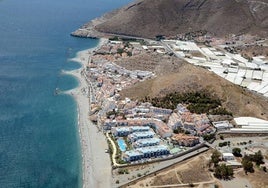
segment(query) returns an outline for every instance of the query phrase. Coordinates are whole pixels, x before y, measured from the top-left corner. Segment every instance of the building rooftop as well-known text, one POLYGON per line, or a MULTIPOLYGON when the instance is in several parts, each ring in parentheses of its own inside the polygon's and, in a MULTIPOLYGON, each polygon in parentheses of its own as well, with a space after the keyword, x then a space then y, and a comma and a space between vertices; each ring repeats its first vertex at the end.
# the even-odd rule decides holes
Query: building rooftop
POLYGON ((158 138, 149 138, 147 139, 141 139, 136 141, 135 143, 137 144, 141 144, 154 143, 159 143, 160 141, 160 139, 158 138))
POLYGON ((261 119, 253 117, 237 117, 239 118, 234 118, 234 122, 235 121, 237 125, 245 125, 256 124, 261 123, 259 124, 265 123, 263 124, 268 124, 268 121, 261 119))
POLYGON ((131 151, 126 151, 124 154, 130 157, 133 156, 138 156, 143 154, 139 151, 137 150, 129 150, 131 151))
POLYGON ((222 156, 225 157, 233 157, 235 156, 231 153, 222 153, 222 156))
POLYGON ((129 135, 132 137, 140 137, 151 136, 155 135, 155 133, 151 131, 148 131, 144 132, 135 132, 129 135))
POLYGON ((129 128, 134 132, 137 131, 149 131, 150 129, 150 127, 148 126, 133 126, 129 128))
POLYGON ((227 121, 219 121, 217 122, 212 122, 213 126, 216 128, 231 128, 234 126, 227 121))
POLYGON ((154 146, 139 148, 135 150, 142 152, 143 153, 157 152, 158 151, 168 150, 168 147, 165 145, 156 145, 158 146, 154 146))
POLYGON ((192 140, 199 139, 199 137, 188 135, 180 133, 181 134, 175 134, 170 138, 175 141, 178 140, 192 140))

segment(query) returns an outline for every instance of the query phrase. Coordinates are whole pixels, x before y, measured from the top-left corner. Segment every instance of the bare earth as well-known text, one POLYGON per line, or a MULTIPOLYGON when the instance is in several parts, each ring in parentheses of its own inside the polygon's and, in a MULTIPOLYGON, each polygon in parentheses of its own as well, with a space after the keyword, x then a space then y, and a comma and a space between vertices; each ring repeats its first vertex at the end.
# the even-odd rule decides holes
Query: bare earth
POLYGON ((255 172, 253 173, 248 173, 248 175, 245 174, 244 171, 240 171, 237 175, 237 177, 241 178, 242 179, 247 179, 254 188, 268 188, 268 173, 265 173, 261 170, 257 168, 259 167, 254 167, 255 172))
POLYGON ((119 60, 116 63, 128 69, 132 69, 153 71, 157 76, 156 78, 140 82, 128 88, 122 90, 120 94, 122 98, 128 97, 134 99, 141 99, 147 96, 153 97, 160 96, 173 92, 185 93, 193 91, 208 90, 212 96, 214 95, 221 99, 223 106, 234 114, 234 116, 249 116, 256 117, 268 120, 268 102, 267 98, 260 96, 230 82, 203 68, 186 63, 179 59, 165 55, 161 55, 154 53, 149 54, 145 53, 141 55, 137 55, 119 60))
MULTIPOLYGON (((89 119, 88 115, 89 109, 89 99, 86 92, 88 85, 83 77, 80 73, 87 62, 90 55, 89 50, 85 50, 78 53, 76 58, 71 60, 78 62, 82 64, 82 68, 73 71, 65 72, 74 76, 80 81, 80 86, 72 90, 66 92, 74 97, 77 103, 79 118, 78 126, 80 135, 80 139, 82 148, 83 166, 83 188, 96 188, 111 187, 111 164, 109 156, 105 151, 108 146, 105 137, 89 119)), ((103 41, 101 39, 100 45, 103 41)))
POLYGON ((134 185, 129 186, 134 188, 137 187, 169 187, 167 186, 176 187, 189 187, 189 184, 192 183, 197 186, 201 188, 202 187, 211 187, 212 185, 219 184, 213 177, 208 170, 208 166, 207 166, 210 154, 210 151, 207 152, 178 164, 168 169, 164 170, 155 176, 154 177, 150 177, 135 184, 136 185, 134 185))

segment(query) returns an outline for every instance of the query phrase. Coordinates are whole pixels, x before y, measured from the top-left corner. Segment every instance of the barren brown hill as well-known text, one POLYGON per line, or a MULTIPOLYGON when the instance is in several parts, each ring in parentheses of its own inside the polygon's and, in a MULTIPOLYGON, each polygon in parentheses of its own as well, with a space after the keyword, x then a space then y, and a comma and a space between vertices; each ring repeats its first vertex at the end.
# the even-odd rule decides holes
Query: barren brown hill
POLYGON ((265 98, 249 91, 226 80, 207 70, 200 67, 196 67, 176 58, 167 56, 144 54, 146 55, 132 57, 116 63, 128 69, 135 69, 150 70, 157 74, 157 77, 153 79, 138 83, 132 87, 122 90, 121 93, 122 98, 127 97, 134 99, 142 99, 146 96, 155 97, 164 95, 173 92, 178 92, 185 93, 193 91, 198 91, 207 90, 214 96, 216 96, 221 99, 223 106, 234 114, 234 116, 252 116, 267 119, 268 121, 268 100, 265 98))
POLYGON ((132 4, 123 8, 100 21, 101 23, 96 24, 95 29, 100 32, 135 36, 140 37, 153 38, 157 35, 173 36, 177 34, 193 31, 204 30, 217 36, 224 36, 230 34, 242 34, 246 33, 253 34, 259 34, 263 36, 268 36, 268 0, 196 0, 139 0, 132 4))

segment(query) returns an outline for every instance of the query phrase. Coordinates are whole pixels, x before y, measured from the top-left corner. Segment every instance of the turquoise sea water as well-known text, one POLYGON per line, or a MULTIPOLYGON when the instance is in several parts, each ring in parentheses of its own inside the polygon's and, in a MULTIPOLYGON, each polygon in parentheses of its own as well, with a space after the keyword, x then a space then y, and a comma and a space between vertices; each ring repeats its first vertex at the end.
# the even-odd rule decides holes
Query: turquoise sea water
POLYGON ((126 4, 131 0, 78 0, 74 1, 68 0, 63 1, 41 0, 0 0, 0 6, 0 184, 0 188, 27 187, 68 187, 72 188, 81 187, 81 157, 78 132, 77 131, 77 120, 76 103, 70 96, 64 95, 55 96, 54 91, 56 87, 66 90, 76 87, 78 83, 75 78, 59 74, 62 69, 77 69, 79 65, 73 62, 68 62, 68 59, 74 57, 77 51, 96 46, 98 40, 75 38, 68 34, 89 20, 117 7, 126 4))

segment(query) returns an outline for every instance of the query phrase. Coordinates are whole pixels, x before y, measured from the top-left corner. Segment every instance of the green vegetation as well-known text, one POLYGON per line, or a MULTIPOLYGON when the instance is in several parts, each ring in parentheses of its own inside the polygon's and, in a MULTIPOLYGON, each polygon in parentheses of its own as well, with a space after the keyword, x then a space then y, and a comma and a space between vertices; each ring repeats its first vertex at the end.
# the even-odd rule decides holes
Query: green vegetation
POLYGON ((118 48, 117 51, 117 53, 121 54, 124 53, 124 49, 122 48, 118 48))
POLYGON ((242 160, 242 165, 246 174, 249 172, 253 173, 254 171, 252 160, 251 162, 248 157, 245 156, 242 160))
POLYGON ((120 164, 125 164, 127 163, 123 160, 122 160, 121 156, 122 154, 121 150, 120 150, 115 138, 114 137, 112 134, 110 135, 112 140, 115 144, 117 152, 116 151, 115 160, 120 164))
POLYGON ((233 148, 232 151, 233 155, 237 157, 242 157, 241 150, 240 148, 233 148))
MULTIPOLYGON (((123 53, 127 53, 128 56, 132 56, 132 52, 125 50, 125 48, 118 48, 117 51, 118 54, 122 55, 123 53)), ((127 42, 127 44, 128 44, 128 43, 127 42)), ((125 45, 125 47, 126 47, 126 46, 125 45)))
POLYGON ((128 169, 119 169, 118 172, 120 174, 129 174, 129 173, 128 169))
POLYGON ((260 164, 264 164, 263 158, 264 160, 264 158, 261 152, 262 151, 259 151, 257 152, 253 155, 249 155, 248 157, 250 161, 255 162, 258 167, 260 164))
POLYGON ((133 149, 131 142, 126 138, 128 137, 123 137, 124 140, 127 146, 126 145, 126 150, 130 150, 133 149))
POLYGON ((245 173, 250 172, 254 172, 253 163, 254 161, 258 167, 260 164, 264 164, 263 160, 263 156, 261 152, 262 151, 259 151, 254 154, 252 155, 245 155, 242 160, 242 165, 244 169, 245 173))
POLYGON ((232 116, 232 113, 225 109, 226 108, 220 107, 219 108, 213 109, 210 113, 210 114, 215 115, 228 115, 232 116))
POLYGON ((216 150, 214 150, 211 157, 211 162, 215 165, 213 166, 218 166, 218 165, 220 158, 221 154, 216 150))
POLYGON ((189 187, 194 187, 194 184, 193 183, 189 183, 189 187))
POLYGON ((129 57, 132 56, 132 52, 128 51, 127 50, 127 54, 129 57))
POLYGON ((203 138, 205 141, 209 141, 215 139, 215 134, 205 134, 204 136, 203 134, 203 138))
POLYGON ((141 101, 146 102, 151 102, 153 106, 160 107, 174 110, 180 102, 188 105, 187 108, 189 110, 193 113, 197 113, 199 114, 203 113, 207 113, 215 115, 233 115, 225 109, 221 107, 221 103, 219 99, 214 97, 210 96, 208 91, 202 91, 200 92, 195 92, 185 93, 181 94, 176 92, 165 95, 167 96, 161 97, 156 97, 154 98, 146 97, 141 101))
POLYGON ((219 147, 230 146, 230 141, 226 142, 219 143, 219 147))
POLYGON ((165 38, 165 36, 161 35, 156 35, 155 37, 157 41, 164 40, 165 38))
POLYGON ((118 36, 115 36, 108 39, 111 41, 119 41, 120 40, 118 36))
POLYGON ((221 155, 219 151, 215 150, 214 150, 211 156, 211 158, 210 162, 214 164, 214 175, 216 178, 223 179, 228 179, 233 176, 233 169, 225 164, 220 164, 219 166, 220 157, 221 155))
POLYGON ((244 141, 244 142, 237 143, 237 145, 246 145, 248 143, 244 141))
POLYGON ((220 179, 228 179, 233 176, 233 169, 225 164, 222 164, 218 166, 215 169, 215 174, 214 172, 215 177, 219 178, 220 179))

